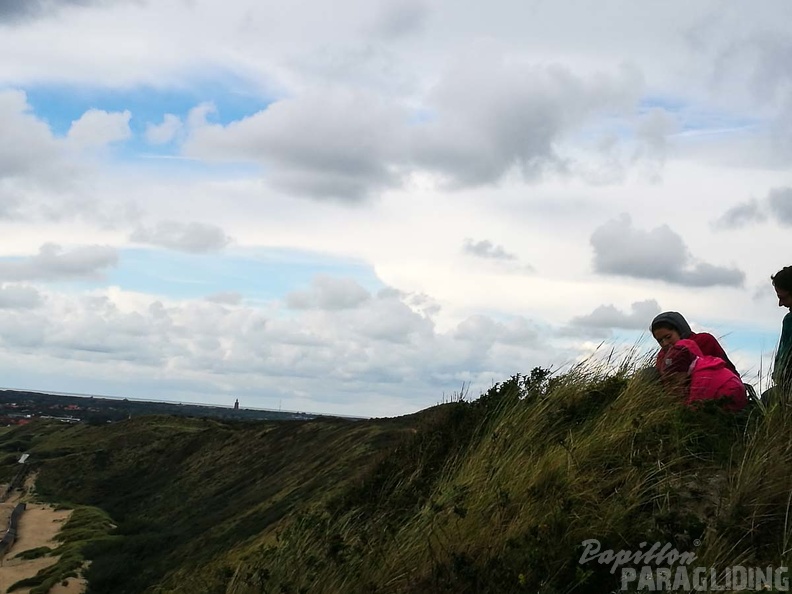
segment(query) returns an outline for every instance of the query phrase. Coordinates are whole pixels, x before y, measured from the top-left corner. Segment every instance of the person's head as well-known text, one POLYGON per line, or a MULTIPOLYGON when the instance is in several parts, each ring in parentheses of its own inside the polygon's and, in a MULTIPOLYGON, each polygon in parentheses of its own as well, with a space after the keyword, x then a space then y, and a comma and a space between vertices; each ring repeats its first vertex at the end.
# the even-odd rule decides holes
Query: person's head
POLYGON ((781 307, 786 307, 792 309, 792 266, 786 266, 778 272, 770 277, 777 295, 780 308, 781 307))
POLYGON ((681 338, 679 331, 672 325, 668 323, 659 323, 653 326, 652 333, 662 349, 667 349, 677 343, 681 338))
POLYGON ((654 337, 660 345, 663 350, 675 344, 678 340, 688 338, 692 333, 690 326, 682 315, 677 312, 669 311, 660 314, 654 318, 651 324, 650 329, 654 337))

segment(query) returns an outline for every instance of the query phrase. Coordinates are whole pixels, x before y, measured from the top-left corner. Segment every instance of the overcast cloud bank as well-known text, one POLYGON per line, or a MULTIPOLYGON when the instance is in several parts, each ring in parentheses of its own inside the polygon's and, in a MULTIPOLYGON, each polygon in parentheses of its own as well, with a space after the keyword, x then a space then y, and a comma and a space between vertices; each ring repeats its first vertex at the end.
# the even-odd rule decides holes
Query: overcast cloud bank
POLYGON ((607 3, 595 8, 573 0, 545 3, 414 2, 339 0, 330 12, 309 0, 272 7, 250 0, 160 0, 13 0, 0 5, 0 329, 0 370, 20 387, 88 391, 229 403, 242 394, 249 405, 352 414, 400 414, 432 405, 468 381, 474 392, 537 365, 559 367, 587 358, 603 340, 635 342, 660 308, 682 311, 695 327, 720 335, 741 369, 754 373, 775 342, 780 320, 768 276, 787 264, 792 208, 792 24, 786 0, 769 0, 760 7, 719 2, 607 3), (241 267, 235 259, 259 249, 268 256, 241 267), (322 255, 306 264, 294 258, 305 253, 322 255))

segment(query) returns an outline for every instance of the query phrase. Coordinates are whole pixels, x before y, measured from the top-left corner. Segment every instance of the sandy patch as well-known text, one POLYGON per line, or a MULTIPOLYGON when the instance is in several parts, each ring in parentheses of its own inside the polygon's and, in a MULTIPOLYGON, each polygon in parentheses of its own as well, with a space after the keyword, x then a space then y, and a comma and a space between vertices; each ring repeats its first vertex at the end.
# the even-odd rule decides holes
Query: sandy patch
POLYGON ((81 594, 86 591, 87 581, 81 578, 70 578, 66 581, 66 585, 59 583, 54 586, 50 589, 49 594, 81 594))
MULTIPOLYGON (((19 519, 17 539, 10 551, 0 561, 0 592, 5 593, 12 584, 22 579, 35 576, 38 571, 56 563, 59 557, 44 557, 26 560, 15 558, 20 552, 44 546, 54 549, 60 544, 53 539, 73 510, 56 510, 50 505, 27 502, 27 508, 19 519)), ((4 533, 7 528, 10 514, 26 493, 17 492, 11 495, 8 501, 0 503, 0 532, 4 533)), ((68 586, 58 585, 50 591, 62 594, 78 594, 85 591, 84 580, 68 579, 68 586)), ((27 594, 28 588, 14 591, 18 594, 27 594)))

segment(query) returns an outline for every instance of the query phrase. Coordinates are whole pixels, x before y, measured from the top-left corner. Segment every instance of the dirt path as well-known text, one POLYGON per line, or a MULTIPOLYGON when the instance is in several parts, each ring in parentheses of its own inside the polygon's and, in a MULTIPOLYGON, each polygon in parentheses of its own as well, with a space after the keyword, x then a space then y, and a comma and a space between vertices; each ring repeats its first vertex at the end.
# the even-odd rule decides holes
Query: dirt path
MULTIPOLYGON (((56 563, 59 558, 51 556, 26 560, 15 558, 20 552, 44 546, 55 548, 59 545, 54 537, 71 514, 71 510, 56 510, 50 505, 27 502, 27 507, 19 520, 17 539, 10 551, 0 561, 0 593, 6 594, 10 586, 21 579, 35 576, 38 571, 56 563)), ((24 492, 14 492, 6 502, 0 503, 0 532, 4 533, 8 525, 8 520, 13 509, 19 502, 27 500, 35 478, 34 476, 26 480, 24 492)), ((50 594, 80 594, 85 591, 85 581, 71 578, 66 586, 59 584, 50 590, 50 594)), ((14 590, 15 594, 28 594, 28 589, 14 590)))

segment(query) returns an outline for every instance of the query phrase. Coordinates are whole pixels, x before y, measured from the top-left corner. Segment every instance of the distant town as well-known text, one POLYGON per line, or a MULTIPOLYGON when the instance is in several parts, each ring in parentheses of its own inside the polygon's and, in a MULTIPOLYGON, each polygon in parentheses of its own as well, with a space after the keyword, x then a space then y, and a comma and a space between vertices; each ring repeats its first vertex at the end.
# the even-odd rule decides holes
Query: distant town
POLYGON ((205 417, 232 420, 306 420, 322 416, 310 413, 259 409, 240 408, 238 399, 233 407, 103 397, 98 396, 54 394, 38 392, 11 390, 0 390, 0 426, 24 425, 37 418, 52 419, 67 423, 78 423, 103 424, 143 415, 172 415, 201 418, 205 417))

